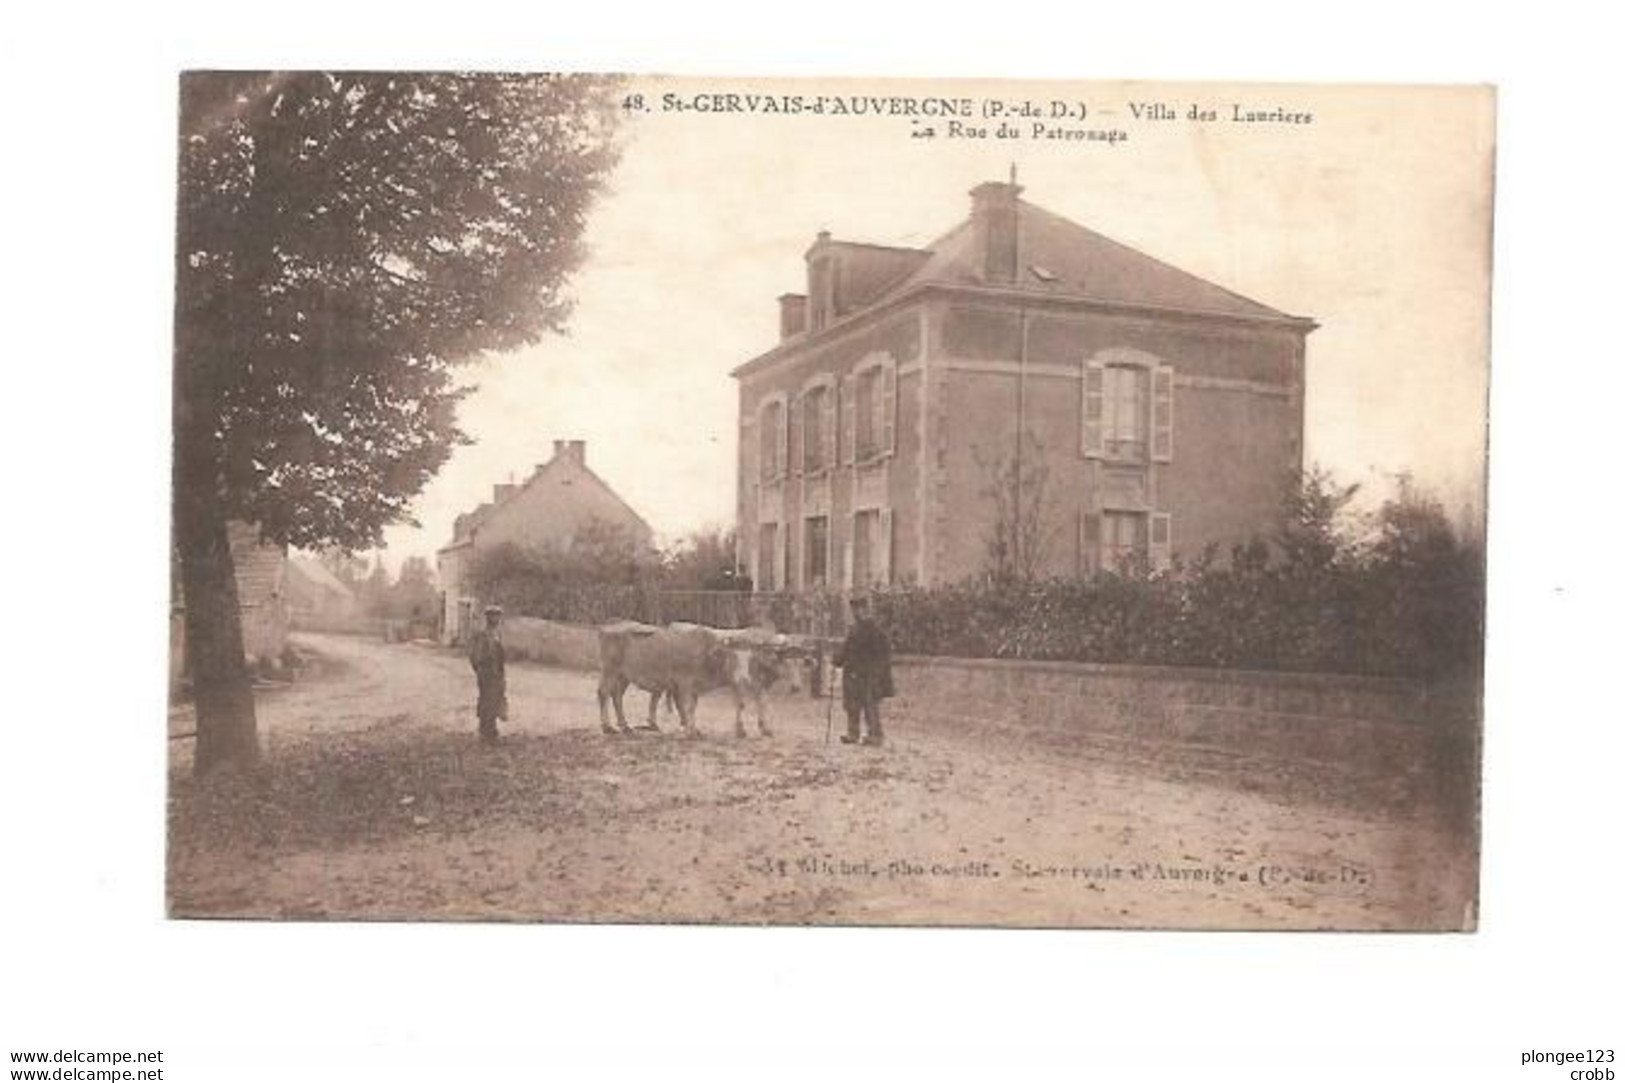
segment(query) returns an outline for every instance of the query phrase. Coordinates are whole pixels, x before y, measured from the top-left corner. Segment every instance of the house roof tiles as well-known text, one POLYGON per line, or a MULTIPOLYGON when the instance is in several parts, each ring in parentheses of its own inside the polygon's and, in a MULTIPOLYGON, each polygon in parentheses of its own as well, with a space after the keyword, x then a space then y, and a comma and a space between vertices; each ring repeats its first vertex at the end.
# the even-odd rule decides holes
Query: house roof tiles
POLYGON ((996 284, 1100 303, 1246 318, 1291 319, 1285 313, 1182 270, 1027 201, 1017 199, 1018 279, 1013 283, 990 283, 985 275, 975 220, 968 218, 927 247, 932 257, 887 292, 888 298, 924 283, 971 285, 996 284))
POLYGON ((782 342, 733 371, 739 377, 811 338, 819 337, 921 289, 932 287, 986 288, 1025 293, 1048 299, 1200 317, 1280 323, 1313 330, 1314 321, 1270 307, 1149 255, 1018 197, 1015 202, 1017 273, 1014 281, 990 279, 986 272, 983 228, 974 214, 919 251, 920 262, 874 292, 868 302, 822 330, 782 342))

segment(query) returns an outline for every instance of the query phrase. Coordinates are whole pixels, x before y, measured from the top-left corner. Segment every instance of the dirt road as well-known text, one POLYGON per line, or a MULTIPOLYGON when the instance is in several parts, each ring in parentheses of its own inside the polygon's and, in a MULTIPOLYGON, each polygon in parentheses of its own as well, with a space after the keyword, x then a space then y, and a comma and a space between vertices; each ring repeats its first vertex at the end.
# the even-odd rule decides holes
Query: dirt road
POLYGON ((1253 928, 1461 928, 1473 889, 1465 848, 1418 802, 1374 783, 1185 748, 1094 742, 1038 746, 1019 733, 957 733, 904 714, 892 719, 884 751, 825 743, 825 701, 782 697, 772 702, 775 737, 735 739, 726 696, 701 701, 702 737, 600 735, 591 675, 530 665, 509 666, 512 718, 495 748, 474 741, 472 676, 461 656, 431 647, 309 635, 301 641, 322 660, 312 678, 260 698, 259 716, 268 769, 259 781, 192 781, 190 740, 172 741, 169 894, 175 916, 1058 925, 1253 928))

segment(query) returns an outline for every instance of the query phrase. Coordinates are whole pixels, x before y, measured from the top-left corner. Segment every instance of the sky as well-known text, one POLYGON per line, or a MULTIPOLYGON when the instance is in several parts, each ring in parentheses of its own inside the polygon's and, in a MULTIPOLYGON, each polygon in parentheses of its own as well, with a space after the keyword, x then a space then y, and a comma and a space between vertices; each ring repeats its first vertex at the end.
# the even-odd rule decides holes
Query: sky
POLYGON ((584 439, 588 463, 669 542, 706 527, 731 525, 735 493, 736 388, 729 371, 777 342, 777 295, 805 290, 803 254, 821 228, 840 239, 922 247, 969 215, 969 189, 1017 168, 1026 200, 1267 305, 1320 323, 1307 345, 1306 457, 1379 496, 1399 472, 1409 473, 1453 512, 1482 508, 1486 421, 1493 99, 1484 89, 1255 85, 634 78, 627 87, 652 108, 626 116, 622 159, 587 226, 588 260, 572 282, 576 305, 567 334, 474 362, 465 374, 479 389, 461 405, 460 422, 475 444, 458 450, 413 506, 419 524, 386 531, 386 563, 433 553, 450 539, 452 519, 551 457, 554 439, 584 439), (963 99, 1084 105, 1088 115, 1061 126, 1125 132, 1119 143, 1033 139, 1029 120, 1017 123, 1021 139, 949 138, 939 119, 936 139, 914 138, 908 117, 663 111, 666 93, 688 103, 725 93, 963 99), (1235 121, 1236 108, 1311 114, 1310 123, 1235 121), (1133 103, 1162 105, 1179 120, 1136 118, 1133 103), (1192 104, 1217 114, 1211 122, 1184 119, 1192 104))

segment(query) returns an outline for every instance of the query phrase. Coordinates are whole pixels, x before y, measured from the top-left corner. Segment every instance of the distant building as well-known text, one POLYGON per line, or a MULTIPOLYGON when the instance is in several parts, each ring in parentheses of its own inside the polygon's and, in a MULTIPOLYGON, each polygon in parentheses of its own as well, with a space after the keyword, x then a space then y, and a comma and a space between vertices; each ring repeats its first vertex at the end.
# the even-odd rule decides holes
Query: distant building
POLYGON ((463 642, 483 607, 470 582, 470 571, 479 555, 510 543, 532 551, 569 551, 580 538, 605 531, 624 538, 638 555, 653 555, 653 532, 649 525, 586 464, 585 443, 579 440, 557 440, 551 461, 539 465, 523 483, 494 485, 492 500, 455 519, 453 540, 437 553, 438 574, 444 597, 443 640, 449 643, 463 642))
POLYGON ((955 581, 988 572, 999 537, 1024 536, 1036 574, 1078 575, 1136 553, 1157 564, 1215 543, 1222 551, 1274 526, 1303 454, 1305 340, 1316 324, 1237 295, 1022 200, 1019 185, 991 182, 973 189, 971 216, 925 249, 896 248, 836 240, 822 232, 806 254, 807 292, 780 297, 780 344, 733 370, 739 393, 738 515, 741 562, 761 590, 955 581))
POLYGON ((305 557, 292 557, 288 562, 286 574, 286 595, 292 619, 313 618, 320 620, 335 618, 343 620, 358 615, 358 603, 354 592, 327 567, 318 560, 305 557))
MULTIPOLYGON (((257 526, 233 520, 227 524, 228 539, 235 573, 245 658, 250 664, 269 669, 280 668, 289 630, 289 612, 285 591, 288 560, 285 547, 261 541, 257 526)), ((172 688, 178 686, 188 671, 184 617, 185 601, 177 558, 171 569, 170 674, 172 688)))

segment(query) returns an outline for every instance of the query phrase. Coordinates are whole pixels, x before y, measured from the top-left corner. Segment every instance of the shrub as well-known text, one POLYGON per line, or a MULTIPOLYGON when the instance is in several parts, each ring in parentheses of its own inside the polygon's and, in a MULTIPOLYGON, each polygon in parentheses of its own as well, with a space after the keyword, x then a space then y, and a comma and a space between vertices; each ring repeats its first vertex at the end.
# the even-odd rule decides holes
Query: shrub
POLYGON ((1401 479, 1399 495, 1382 506, 1364 532, 1351 527, 1342 511, 1355 490, 1336 487, 1323 472, 1307 474, 1279 535, 1238 546, 1224 560, 1212 549, 1160 572, 1134 564, 1081 579, 989 578, 930 588, 902 587, 876 596, 877 616, 890 631, 897 652, 931 655, 1150 664, 1429 677, 1476 673, 1482 657, 1484 560, 1478 545, 1462 540, 1438 504, 1401 479))

